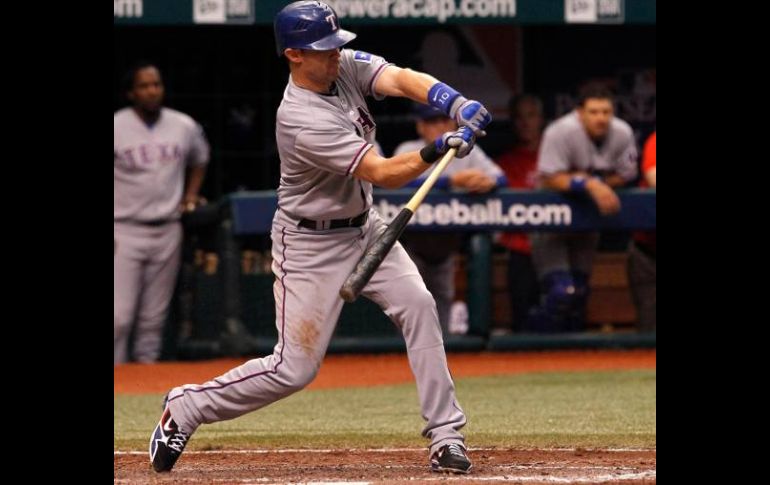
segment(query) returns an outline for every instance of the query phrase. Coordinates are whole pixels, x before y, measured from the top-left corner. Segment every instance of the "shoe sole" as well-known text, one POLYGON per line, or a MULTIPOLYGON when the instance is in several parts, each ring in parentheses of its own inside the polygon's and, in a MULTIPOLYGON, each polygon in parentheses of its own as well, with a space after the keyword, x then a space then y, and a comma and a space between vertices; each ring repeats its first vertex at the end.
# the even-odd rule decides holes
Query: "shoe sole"
POLYGON ((472 464, 467 470, 456 469, 440 467, 432 467, 432 471, 437 473, 452 474, 468 474, 472 470, 473 466, 472 464))

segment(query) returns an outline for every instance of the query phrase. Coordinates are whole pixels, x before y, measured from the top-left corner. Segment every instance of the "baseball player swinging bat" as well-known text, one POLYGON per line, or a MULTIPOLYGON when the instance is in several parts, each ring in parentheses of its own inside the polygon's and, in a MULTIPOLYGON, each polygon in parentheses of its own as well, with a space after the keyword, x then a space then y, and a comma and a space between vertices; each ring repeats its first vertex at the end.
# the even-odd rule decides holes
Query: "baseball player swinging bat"
POLYGON ((451 161, 457 152, 457 148, 450 148, 432 172, 405 206, 393 220, 388 227, 370 247, 359 260, 355 268, 348 277, 338 293, 347 302, 354 302, 364 288, 404 230, 410 219, 445 168, 451 161))

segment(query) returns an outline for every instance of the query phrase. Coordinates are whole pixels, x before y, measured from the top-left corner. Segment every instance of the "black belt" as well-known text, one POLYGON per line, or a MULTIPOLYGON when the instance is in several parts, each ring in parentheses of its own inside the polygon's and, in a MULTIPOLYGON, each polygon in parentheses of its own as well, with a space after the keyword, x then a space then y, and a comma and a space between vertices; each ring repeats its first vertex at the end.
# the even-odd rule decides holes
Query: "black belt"
POLYGON ((302 218, 297 225, 312 230, 324 230, 351 227, 358 227, 362 226, 367 222, 368 216, 368 211, 366 211, 352 218, 325 220, 313 220, 302 218))

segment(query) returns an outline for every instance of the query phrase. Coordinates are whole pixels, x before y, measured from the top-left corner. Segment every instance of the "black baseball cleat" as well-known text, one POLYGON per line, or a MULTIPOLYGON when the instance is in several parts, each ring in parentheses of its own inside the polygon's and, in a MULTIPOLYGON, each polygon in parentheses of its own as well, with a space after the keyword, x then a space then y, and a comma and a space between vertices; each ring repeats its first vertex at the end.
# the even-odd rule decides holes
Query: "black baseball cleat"
POLYGON ((191 435, 181 431, 171 416, 166 397, 164 400, 164 409, 161 417, 151 437, 149 448, 150 459, 153 469, 157 472, 163 472, 170 471, 183 451, 191 435))
POLYGON ((466 474, 470 472, 472 465, 465 452, 465 449, 459 444, 454 443, 443 446, 431 456, 431 468, 433 472, 438 472, 462 474, 466 474))

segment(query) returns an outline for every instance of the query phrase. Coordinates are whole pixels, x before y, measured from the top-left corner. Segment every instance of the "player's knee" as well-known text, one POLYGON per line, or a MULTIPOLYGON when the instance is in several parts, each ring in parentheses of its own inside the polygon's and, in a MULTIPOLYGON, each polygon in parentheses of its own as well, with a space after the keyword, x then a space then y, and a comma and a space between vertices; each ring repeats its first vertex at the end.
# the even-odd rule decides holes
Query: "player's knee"
POLYGON ((435 311, 436 305, 434 297, 427 289, 427 288, 421 285, 420 287, 408 292, 405 298, 405 304, 407 308, 418 312, 435 311))
POLYGON ((314 380, 318 371, 318 366, 310 360, 300 359, 290 359, 283 362, 285 365, 279 366, 277 378, 278 381, 286 391, 286 395, 302 390, 314 380))
POLYGON ((438 316, 438 311, 435 299, 432 295, 424 286, 420 285, 409 291, 400 305, 404 313, 399 312, 395 318, 391 316, 401 330, 408 346, 416 344, 422 346, 441 343, 442 332, 438 316))
POLYGON ((429 314, 437 314, 436 303, 432 295, 420 281, 420 284, 413 284, 399 292, 397 301, 392 304, 381 307, 385 312, 397 325, 402 326, 408 324, 409 321, 424 321, 429 314))
POLYGON ((313 368, 303 368, 302 372, 299 373, 294 380, 291 387, 295 392, 305 388, 307 386, 314 380, 317 374, 317 370, 314 366, 313 368))

